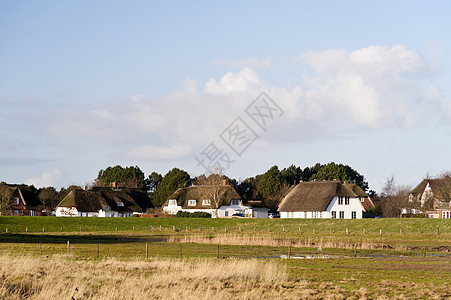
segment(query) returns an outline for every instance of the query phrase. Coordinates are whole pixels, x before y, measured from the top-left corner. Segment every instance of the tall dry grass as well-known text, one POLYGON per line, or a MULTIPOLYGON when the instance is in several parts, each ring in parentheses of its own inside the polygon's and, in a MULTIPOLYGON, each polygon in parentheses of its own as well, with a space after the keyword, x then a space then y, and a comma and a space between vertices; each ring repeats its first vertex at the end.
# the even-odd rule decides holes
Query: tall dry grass
MULTIPOLYGON (((168 242, 173 243, 190 243, 209 244, 232 245, 261 246, 286 247, 290 246, 295 247, 305 247, 320 246, 324 248, 351 249, 355 248, 369 250, 383 249, 386 246, 380 243, 375 243, 365 239, 351 240, 345 240, 337 238, 328 238, 320 237, 316 238, 308 237, 296 239, 280 238, 275 238, 271 236, 257 235, 244 235, 232 233, 227 233, 225 234, 218 234, 213 236, 205 234, 186 235, 182 237, 178 237, 172 236, 168 238, 168 242)), ((392 245, 392 249, 402 251, 408 249, 402 245, 392 245)))
POLYGON ((254 260, 224 260, 202 259, 181 260, 173 259, 142 261, 122 261, 114 259, 109 259, 98 262, 94 261, 77 260, 69 256, 55 256, 51 258, 42 259, 38 257, 24 256, 20 257, 0 256, 0 299, 21 299, 25 298, 40 299, 104 299, 207 299, 213 297, 243 299, 254 299, 262 297, 276 298, 278 287, 287 281, 287 269, 274 262, 270 263, 254 260))

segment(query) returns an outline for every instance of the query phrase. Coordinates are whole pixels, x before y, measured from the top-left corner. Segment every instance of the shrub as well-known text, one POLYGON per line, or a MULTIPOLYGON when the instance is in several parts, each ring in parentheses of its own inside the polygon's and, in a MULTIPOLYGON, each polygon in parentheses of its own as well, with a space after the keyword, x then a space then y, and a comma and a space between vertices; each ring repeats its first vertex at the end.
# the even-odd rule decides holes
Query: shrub
POLYGON ((186 218, 211 218, 211 214, 206 212, 194 212, 178 211, 175 217, 186 218))

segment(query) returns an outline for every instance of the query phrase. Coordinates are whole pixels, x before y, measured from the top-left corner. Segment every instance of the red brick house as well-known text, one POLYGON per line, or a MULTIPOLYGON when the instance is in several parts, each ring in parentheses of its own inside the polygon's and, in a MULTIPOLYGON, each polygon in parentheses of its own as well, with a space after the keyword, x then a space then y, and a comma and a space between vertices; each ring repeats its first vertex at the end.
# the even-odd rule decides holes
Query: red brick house
POLYGON ((12 194, 10 214, 20 216, 40 216, 43 205, 35 193, 26 185, 20 186, 9 186, 14 189, 12 194))

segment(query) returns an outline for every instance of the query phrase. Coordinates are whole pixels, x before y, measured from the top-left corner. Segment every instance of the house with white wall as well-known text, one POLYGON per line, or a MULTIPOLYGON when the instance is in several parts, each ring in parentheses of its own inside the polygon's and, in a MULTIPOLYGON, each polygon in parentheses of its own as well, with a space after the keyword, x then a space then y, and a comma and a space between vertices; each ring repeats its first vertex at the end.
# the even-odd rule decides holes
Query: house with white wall
POLYGON ((178 211, 189 212, 205 212, 210 214, 214 218, 231 217, 235 214, 241 214, 245 217, 254 218, 268 218, 269 209, 264 206, 261 201, 254 201, 244 202, 232 186, 224 184, 222 185, 195 185, 184 188, 180 188, 174 192, 162 206, 163 211, 173 215, 177 214, 178 211))
POLYGON ((423 214, 430 218, 442 218, 451 219, 451 177, 447 176, 440 178, 427 178, 421 181, 409 194, 408 199, 403 208, 401 214, 406 217, 418 214, 423 214))
POLYGON ((55 215, 61 217, 129 217, 137 213, 142 213, 152 206, 151 200, 146 193, 139 189, 125 188, 110 188, 96 187, 89 190, 77 189, 70 192, 58 205, 56 209, 55 215))
POLYGON ((348 219, 361 219, 365 210, 362 196, 357 195, 352 189, 352 187, 339 181, 311 181, 309 182, 301 182, 297 185, 291 188, 282 200, 280 201, 278 210, 281 218, 325 218, 348 219))

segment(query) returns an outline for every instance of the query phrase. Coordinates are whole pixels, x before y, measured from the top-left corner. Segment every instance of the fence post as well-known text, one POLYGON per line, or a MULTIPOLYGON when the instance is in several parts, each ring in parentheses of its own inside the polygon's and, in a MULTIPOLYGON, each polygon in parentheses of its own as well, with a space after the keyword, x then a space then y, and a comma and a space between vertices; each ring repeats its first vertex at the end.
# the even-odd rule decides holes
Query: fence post
POLYGON ((6 235, 8 232, 8 228, 6 228, 6 235))
POLYGON ((380 229, 380 235, 382 235, 382 229, 380 229))
POLYGON ((27 226, 25 231, 28 232, 28 228, 27 226))
POLYGON ((286 227, 282 226, 282 231, 285 232, 285 228, 286 227))
POLYGON ((135 231, 135 225, 133 225, 133 231, 135 231))
POLYGON ((347 227, 346 229, 346 235, 350 234, 349 233, 349 229, 347 227))
POLYGON ((118 231, 118 227, 116 225, 116 231, 118 231))
POLYGON ((402 234, 402 228, 400 228, 400 234, 402 234))
POLYGON ((146 258, 148 258, 148 243, 146 243, 146 258))
POLYGON ((217 254, 216 252, 217 256, 216 258, 218 259, 219 257, 219 242, 217 245, 217 254))
POLYGON ((81 233, 82 229, 82 226, 80 226, 79 230, 81 233))
POLYGON ((63 227, 61 227, 60 230, 61 233, 63 231, 63 227))
POLYGON ((292 258, 291 257, 291 242, 288 249, 288 259, 292 258))
POLYGON ((437 228, 437 235, 440 235, 440 230, 441 229, 437 228))
POLYGON ((70 252, 70 241, 67 241, 67 253, 69 256, 70 252))
POLYGON ((44 234, 45 230, 45 226, 44 225, 42 231, 44 234))
POLYGON ((99 258, 100 247, 100 243, 98 243, 97 252, 97 258, 99 258))

